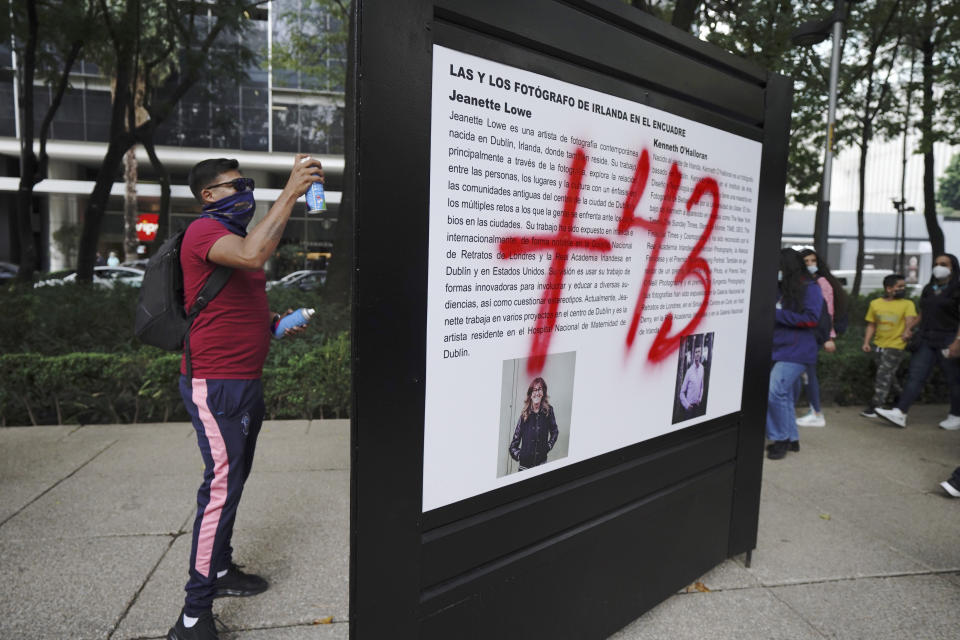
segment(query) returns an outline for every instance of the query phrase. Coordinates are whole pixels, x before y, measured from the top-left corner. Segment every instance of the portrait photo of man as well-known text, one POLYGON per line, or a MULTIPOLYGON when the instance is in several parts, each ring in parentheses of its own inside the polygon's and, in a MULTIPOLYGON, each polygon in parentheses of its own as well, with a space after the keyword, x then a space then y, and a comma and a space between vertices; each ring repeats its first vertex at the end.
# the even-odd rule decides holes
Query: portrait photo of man
POLYGON ((709 382, 709 368, 714 336, 713 332, 688 337, 682 344, 678 358, 678 368, 673 417, 673 424, 704 415, 706 411, 707 393, 709 382))

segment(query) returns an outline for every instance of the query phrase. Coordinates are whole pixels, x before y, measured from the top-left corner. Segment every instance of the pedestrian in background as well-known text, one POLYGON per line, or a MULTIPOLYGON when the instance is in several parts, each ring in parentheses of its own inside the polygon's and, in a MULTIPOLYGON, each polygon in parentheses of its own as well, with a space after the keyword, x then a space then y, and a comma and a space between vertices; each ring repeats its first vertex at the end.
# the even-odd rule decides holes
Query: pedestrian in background
POLYGON ((892 385, 898 397, 902 391, 896 379, 896 372, 903 357, 907 339, 917 320, 917 314, 913 301, 906 298, 905 278, 899 274, 890 274, 883 279, 884 296, 871 301, 865 317, 867 324, 862 349, 866 353, 874 352, 877 369, 873 395, 867 406, 860 414, 871 419, 877 417, 876 408, 884 405, 892 385), (876 346, 871 348, 871 339, 876 346))
POLYGON ((773 364, 770 376, 766 422, 766 435, 772 441, 768 446, 768 458, 774 460, 781 459, 787 455, 788 450, 799 451, 799 439, 795 409, 794 384, 809 365, 816 362, 818 347, 814 332, 823 306, 823 295, 820 288, 809 275, 799 253, 789 248, 783 248, 780 257, 780 270, 778 274, 779 298, 776 306, 772 356, 773 364))
MULTIPOLYGON (((834 319, 846 315, 848 301, 846 293, 838 281, 832 274, 827 264, 811 249, 803 249, 800 253, 807 271, 820 288, 831 319, 830 339, 823 344, 824 350, 831 354, 836 351, 835 339, 837 335, 834 325, 834 319)), ((807 397, 810 407, 809 413, 797 419, 798 426, 826 427, 821 405, 817 372, 817 363, 815 362, 807 366, 805 373, 807 385, 807 397)), ((799 397, 799 387, 796 393, 799 397)))
POLYGON ((942 254, 935 258, 930 282, 923 289, 919 304, 919 315, 915 330, 906 333, 910 338, 909 348, 912 352, 907 378, 903 392, 895 407, 891 409, 876 408, 877 414, 902 428, 906 427, 907 414, 911 405, 920 395, 935 364, 939 365, 947 380, 950 405, 950 411, 946 419, 939 423, 942 428, 951 430, 960 429, 960 361, 947 357, 948 349, 960 346, 960 336, 957 331, 960 326, 960 265, 953 254, 942 254))
POLYGON ((950 478, 940 483, 942 487, 951 498, 960 498, 960 467, 957 467, 953 472, 950 478))

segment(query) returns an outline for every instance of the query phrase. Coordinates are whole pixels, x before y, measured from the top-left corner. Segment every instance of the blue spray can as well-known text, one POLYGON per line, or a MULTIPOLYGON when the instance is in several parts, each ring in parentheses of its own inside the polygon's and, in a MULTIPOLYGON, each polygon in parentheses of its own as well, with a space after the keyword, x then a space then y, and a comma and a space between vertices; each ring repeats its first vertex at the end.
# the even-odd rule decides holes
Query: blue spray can
MULTIPOLYGON (((322 182, 314 182, 309 187, 305 195, 307 207, 307 214, 313 214, 326 211, 325 194, 322 182)), ((312 159, 308 157, 302 159, 301 162, 306 162, 312 159)))
POLYGON ((274 330, 274 337, 280 339, 284 337, 284 334, 287 329, 297 327, 308 323, 310 319, 314 314, 315 310, 311 308, 300 308, 281 319, 274 330))

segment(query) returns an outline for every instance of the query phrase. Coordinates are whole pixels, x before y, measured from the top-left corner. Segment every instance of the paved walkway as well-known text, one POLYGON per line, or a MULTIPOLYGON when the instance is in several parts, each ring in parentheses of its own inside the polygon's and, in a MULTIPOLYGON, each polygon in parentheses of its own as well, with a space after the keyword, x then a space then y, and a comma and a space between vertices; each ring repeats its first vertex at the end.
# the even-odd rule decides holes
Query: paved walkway
MULTIPOLYGON (((859 417, 855 408, 827 409, 828 428, 801 429, 802 451, 778 462, 765 462, 759 540, 749 570, 740 557, 724 563, 614 636, 617 640, 733 638, 954 639, 960 637, 960 501, 945 498, 938 485, 960 461, 960 431, 946 432, 935 426, 946 414, 945 406, 920 406, 911 411, 908 430, 859 417)), ((181 424, 0 428, 0 639, 128 639, 162 638, 180 609, 193 511, 191 500, 202 470, 191 426, 181 424)), ((221 634, 224 640, 347 639, 348 592, 349 430, 347 421, 289 421, 266 424, 235 531, 236 560, 270 578, 273 588, 256 598, 218 600, 215 609, 233 632, 221 634)))

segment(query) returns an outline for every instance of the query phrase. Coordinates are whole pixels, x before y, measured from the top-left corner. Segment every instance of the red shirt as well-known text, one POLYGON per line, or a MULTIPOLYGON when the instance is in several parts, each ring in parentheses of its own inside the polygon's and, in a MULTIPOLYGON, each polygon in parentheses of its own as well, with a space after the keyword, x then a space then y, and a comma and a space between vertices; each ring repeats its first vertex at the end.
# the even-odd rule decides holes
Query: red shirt
MULTIPOLYGON (((225 379, 255 379, 261 377, 263 364, 269 350, 269 309, 265 288, 266 278, 263 270, 254 271, 234 269, 230 279, 220 292, 196 318, 190 330, 190 351, 194 378, 225 379)), ((183 238, 180 260, 183 271, 185 306, 188 311, 206 281, 217 265, 207 260, 208 251, 217 240, 231 232, 218 221, 208 218, 198 218, 190 224, 183 238)), ((186 374, 185 358, 181 365, 181 373, 186 374)))

